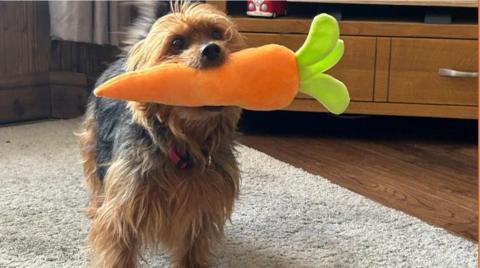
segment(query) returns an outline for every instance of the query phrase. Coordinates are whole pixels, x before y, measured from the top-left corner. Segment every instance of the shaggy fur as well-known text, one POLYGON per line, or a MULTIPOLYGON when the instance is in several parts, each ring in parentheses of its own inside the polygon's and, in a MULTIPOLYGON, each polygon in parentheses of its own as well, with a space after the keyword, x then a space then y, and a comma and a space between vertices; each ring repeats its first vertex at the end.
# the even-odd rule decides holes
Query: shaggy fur
MULTIPOLYGON (((80 140, 86 180, 91 196, 87 214, 93 221, 87 241, 91 252, 91 267, 136 267, 142 250, 164 248, 168 249, 173 267, 206 267, 212 264, 212 247, 223 237, 223 228, 232 211, 239 189, 239 172, 234 155, 235 129, 241 111, 234 107, 203 107, 193 108, 168 106, 151 103, 125 102, 91 97, 80 140), (180 169, 168 158, 169 150, 174 150, 189 162, 188 169, 180 169)), ((135 36, 145 36, 130 47, 127 55, 116 62, 98 80, 97 85, 125 71, 142 69, 166 62, 176 62, 196 68, 208 68, 221 64, 228 59, 230 53, 243 48, 243 42, 233 23, 221 12, 205 4, 182 4, 173 6, 171 13, 158 19, 144 35, 138 33, 141 29, 137 26, 135 36), (220 48, 220 53, 213 60, 202 57, 203 49, 212 42, 220 48), (178 38, 183 42, 179 50, 178 38)))

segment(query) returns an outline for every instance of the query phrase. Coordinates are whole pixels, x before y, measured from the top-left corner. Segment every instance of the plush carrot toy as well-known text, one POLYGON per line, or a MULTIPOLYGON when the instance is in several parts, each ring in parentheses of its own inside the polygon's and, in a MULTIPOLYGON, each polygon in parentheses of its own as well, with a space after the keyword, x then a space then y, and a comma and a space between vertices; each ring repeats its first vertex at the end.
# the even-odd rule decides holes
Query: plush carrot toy
POLYGON ((112 79, 95 89, 94 95, 116 99, 158 103, 170 105, 195 107, 200 106, 237 106, 252 110, 274 110, 284 108, 290 104, 299 91, 312 96, 324 105, 326 109, 335 114, 339 114, 345 111, 349 103, 349 94, 344 84, 331 76, 323 73, 335 65, 343 55, 344 48, 343 41, 339 39, 339 29, 337 21, 329 15, 322 14, 315 17, 306 40, 302 47, 295 53, 283 46, 277 45, 267 45, 256 48, 246 49, 232 54, 227 62, 218 67, 201 70, 178 64, 164 64, 138 71, 128 72, 112 79))

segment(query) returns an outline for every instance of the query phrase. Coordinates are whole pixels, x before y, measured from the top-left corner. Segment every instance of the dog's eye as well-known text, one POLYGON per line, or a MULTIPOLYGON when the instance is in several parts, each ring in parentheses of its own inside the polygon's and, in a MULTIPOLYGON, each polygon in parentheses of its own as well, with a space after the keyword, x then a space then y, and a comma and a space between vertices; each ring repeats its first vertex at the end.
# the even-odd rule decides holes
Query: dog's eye
POLYGON ((216 40, 219 40, 223 38, 223 37, 222 33, 218 30, 213 30, 212 33, 212 38, 216 40))
POLYGON ((172 48, 178 51, 179 50, 180 50, 184 49, 185 45, 185 40, 181 37, 176 37, 172 40, 171 44, 172 48))

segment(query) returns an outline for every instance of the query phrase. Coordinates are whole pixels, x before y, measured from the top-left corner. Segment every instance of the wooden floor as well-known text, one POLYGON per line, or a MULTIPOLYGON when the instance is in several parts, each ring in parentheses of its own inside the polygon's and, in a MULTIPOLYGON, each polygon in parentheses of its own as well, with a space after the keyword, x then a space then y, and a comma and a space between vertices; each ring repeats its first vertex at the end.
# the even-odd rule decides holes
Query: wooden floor
POLYGON ((385 205, 405 212, 434 225, 442 227, 451 232, 472 240, 477 241, 477 195, 478 191, 477 176, 477 122, 472 120, 451 120, 391 117, 333 117, 321 114, 288 112, 265 113, 246 112, 241 123, 241 129, 244 133, 241 139, 242 143, 266 153, 278 159, 326 178, 337 184, 385 205))

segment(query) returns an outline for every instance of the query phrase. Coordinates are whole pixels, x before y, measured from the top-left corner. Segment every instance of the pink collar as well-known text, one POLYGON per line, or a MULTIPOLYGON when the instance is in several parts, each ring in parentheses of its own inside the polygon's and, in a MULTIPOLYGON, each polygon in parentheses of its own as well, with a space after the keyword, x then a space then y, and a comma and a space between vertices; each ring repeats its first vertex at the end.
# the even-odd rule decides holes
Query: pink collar
POLYGON ((190 162, 186 156, 181 156, 176 149, 172 148, 168 151, 168 157, 172 164, 178 168, 183 170, 191 168, 190 167, 190 162))

